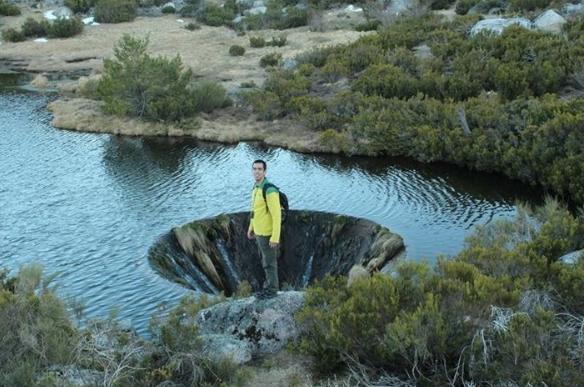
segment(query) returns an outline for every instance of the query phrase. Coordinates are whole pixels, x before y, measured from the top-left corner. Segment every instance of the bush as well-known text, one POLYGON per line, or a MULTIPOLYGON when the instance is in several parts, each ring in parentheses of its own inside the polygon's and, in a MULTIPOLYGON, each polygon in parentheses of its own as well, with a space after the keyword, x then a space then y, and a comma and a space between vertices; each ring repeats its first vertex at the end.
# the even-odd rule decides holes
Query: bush
POLYGON ((131 21, 135 19, 136 15, 136 2, 133 0, 97 0, 95 10, 95 21, 101 23, 118 23, 131 21))
POLYGON ((161 9, 161 12, 164 14, 172 14, 176 12, 176 10, 174 6, 168 5, 161 9))
POLYGON ((271 53, 265 55, 261 57, 260 62, 260 67, 264 67, 263 68, 271 66, 278 66, 280 63, 282 59, 282 55, 279 53, 271 53))
POLYGON ((0 353, 0 385, 7 386, 29 386, 36 385, 36 379, 39 373, 51 365, 62 364, 70 364, 74 359, 74 350, 78 337, 77 331, 70 321, 65 304, 56 295, 51 282, 53 277, 43 277, 40 265, 29 265, 21 268, 17 277, 8 279, 5 274, 0 272, 0 339, 2 346, 0 353))
POLYGON ((379 64, 368 67, 353 85, 354 90, 359 91, 364 94, 369 95, 376 95, 388 98, 396 97, 399 98, 407 98, 413 96, 417 93, 417 80, 404 72, 396 66, 379 64))
POLYGON ((257 86, 257 84, 252 80, 253 81, 249 81, 243 82, 240 84, 240 88, 256 88, 257 86))
POLYGON ((213 4, 208 4, 201 13, 200 17, 200 21, 207 25, 211 26, 215 26, 230 25, 235 16, 233 10, 227 7, 221 7, 217 5, 213 4))
POLYGON ((200 14, 201 10, 199 7, 191 4, 188 4, 181 8, 179 12, 181 16, 186 17, 196 17, 200 14))
POLYGON ((7 3, 4 0, 0 0, 0 15, 3 16, 17 16, 21 14, 21 12, 19 8, 15 5, 7 3))
POLYGON ((264 47, 266 44, 266 40, 260 36, 250 36, 249 39, 249 43, 250 47, 257 48, 264 47))
POLYGON ((211 359, 205 356, 201 347, 197 326, 195 322, 197 313, 201 310, 223 300, 220 298, 210 299, 204 296, 197 299, 190 297, 182 298, 179 305, 168 312, 161 308, 158 314, 152 320, 150 329, 153 337, 154 351, 145 357, 140 367, 142 371, 136 375, 136 385, 142 385, 146 386, 164 384, 170 381, 187 386, 243 385, 248 375, 231 361, 219 361, 211 359))
POLYGON ((90 10, 89 9, 95 5, 95 0, 65 0, 64 5, 69 8, 75 13, 85 13, 90 10))
POLYGON ((243 56, 245 53, 245 48, 241 46, 237 45, 232 45, 229 50, 229 54, 232 56, 243 56))
POLYGON ((314 130, 322 130, 331 128, 336 126, 336 118, 333 114, 329 112, 327 104, 320 99, 307 96, 300 96, 298 97, 294 97, 290 102, 290 107, 292 111, 296 112, 299 120, 302 123, 308 128, 314 130))
POLYGON ((287 37, 283 35, 282 36, 276 37, 272 37, 272 39, 268 45, 278 47, 282 47, 286 45, 287 43, 287 37))
POLYGON ((192 31, 196 30, 201 29, 201 27, 200 25, 196 23, 191 22, 185 25, 185 29, 192 31))
POLYGON ((551 2, 551 0, 510 0, 510 7, 512 10, 525 11, 533 11, 537 9, 545 9, 551 2))
POLYGON ((4 41, 11 42, 21 42, 26 40, 26 38, 24 34, 20 31, 13 28, 9 28, 2 31, 2 37, 4 41))
POLYGON ((260 36, 251 36, 249 37, 250 47, 255 48, 260 48, 265 46, 266 44, 266 42, 264 38, 260 36))
POLYGON ((306 64, 310 64, 316 67, 322 67, 326 64, 328 59, 331 55, 341 50, 337 47, 329 46, 328 47, 318 48, 313 49, 309 51, 299 54, 296 58, 299 65, 306 64))
POLYGON ((68 38, 80 34, 83 30, 84 26, 82 22, 79 18, 75 17, 67 19, 63 18, 60 18, 54 21, 50 24, 48 28, 47 33, 50 38, 68 38))
POLYGON ((251 106, 252 106, 253 110, 257 115, 260 120, 271 120, 283 116, 284 112, 278 96, 276 93, 269 91, 256 90, 245 93, 243 96, 245 102, 251 106))
POLYGON ((29 37, 39 37, 46 36, 50 27, 49 23, 44 20, 40 21, 40 22, 30 17, 26 19, 21 28, 24 36, 29 37))
POLYGON ((327 151, 338 153, 348 153, 350 150, 350 144, 349 140, 345 134, 337 131, 333 129, 328 129, 320 133, 319 139, 320 143, 327 148, 327 151))
POLYGON ((433 10, 449 9, 448 8, 457 0, 433 0, 431 3, 430 8, 433 10))
POLYGON ((377 30, 382 24, 380 20, 374 19, 358 24, 355 28, 355 30, 360 32, 373 31, 377 30))
POLYGON ((230 106, 232 102, 226 95, 226 90, 215 82, 205 81, 195 85, 193 89, 193 96, 196 109, 198 111, 209 113, 216 109, 223 108, 230 106))
POLYGON ((148 39, 138 39, 125 34, 116 45, 114 49, 114 59, 105 59, 103 75, 98 84, 98 94, 105 102, 105 110, 111 114, 134 116, 148 120, 165 121, 177 121, 193 115, 196 111, 196 107, 192 92, 189 87, 192 77, 191 70, 185 69, 179 55, 173 59, 161 57, 152 57, 147 53, 148 39))
POLYGON ((289 7, 285 10, 287 11, 285 15, 272 21, 273 28, 283 30, 281 29, 286 29, 300 27, 307 25, 308 21, 308 11, 305 9, 301 9, 294 7, 289 7))
POLYGON ((466 15, 471 8, 480 2, 480 0, 458 0, 455 7, 455 12, 459 15, 466 15))
POLYGON ((328 277, 308 288, 304 306, 295 317, 302 327, 301 339, 296 349, 315 358, 316 372, 327 373, 341 371, 346 368, 366 370, 367 375, 393 375, 391 386, 406 382, 410 385, 445 385, 451 383, 455 375, 465 374, 465 383, 476 385, 496 385, 511 381, 521 384, 538 384, 559 385, 584 382, 584 377, 579 369, 581 344, 577 344, 578 331, 567 327, 580 327, 584 303, 574 297, 584 290, 584 275, 569 288, 563 287, 567 282, 584 273, 584 258, 568 265, 557 261, 558 255, 582 246, 583 240, 576 237, 584 225, 556 202, 547 201, 544 207, 534 210, 520 210, 515 220, 499 221, 474 231, 462 252, 451 260, 440 259, 433 269, 426 264, 411 262, 398 265, 393 276, 375 274, 370 278, 362 278, 348 286, 345 278, 328 277))
POLYGON ((267 42, 263 37, 259 36, 250 36, 249 39, 250 43, 250 47, 255 48, 260 48, 265 46, 284 47, 287 43, 287 37, 283 35, 278 37, 272 37, 271 41, 267 42))

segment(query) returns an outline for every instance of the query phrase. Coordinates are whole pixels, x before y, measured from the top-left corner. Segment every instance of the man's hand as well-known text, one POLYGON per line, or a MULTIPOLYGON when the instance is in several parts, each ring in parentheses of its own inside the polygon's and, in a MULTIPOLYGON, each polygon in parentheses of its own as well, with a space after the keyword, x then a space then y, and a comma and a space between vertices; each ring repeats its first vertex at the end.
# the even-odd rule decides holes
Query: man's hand
POLYGON ((254 239, 255 235, 253 230, 252 229, 248 229, 247 236, 249 240, 254 239))
POLYGON ((274 242, 270 241, 269 246, 272 248, 276 248, 280 245, 279 244, 278 242, 274 242))

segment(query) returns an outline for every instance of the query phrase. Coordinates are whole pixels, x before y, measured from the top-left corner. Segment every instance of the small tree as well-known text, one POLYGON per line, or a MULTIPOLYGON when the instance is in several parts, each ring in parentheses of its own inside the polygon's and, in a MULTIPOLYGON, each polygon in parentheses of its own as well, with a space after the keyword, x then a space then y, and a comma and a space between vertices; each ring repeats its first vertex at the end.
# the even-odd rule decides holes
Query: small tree
POLYGON ((97 87, 98 94, 106 103, 105 110, 113 114, 134 116, 149 120, 176 121, 195 114, 195 105, 189 85, 192 78, 192 70, 184 68, 181 58, 177 55, 174 59, 168 59, 164 57, 151 57, 147 52, 148 38, 142 39, 124 35, 114 49, 114 58, 104 60, 104 74, 97 87))

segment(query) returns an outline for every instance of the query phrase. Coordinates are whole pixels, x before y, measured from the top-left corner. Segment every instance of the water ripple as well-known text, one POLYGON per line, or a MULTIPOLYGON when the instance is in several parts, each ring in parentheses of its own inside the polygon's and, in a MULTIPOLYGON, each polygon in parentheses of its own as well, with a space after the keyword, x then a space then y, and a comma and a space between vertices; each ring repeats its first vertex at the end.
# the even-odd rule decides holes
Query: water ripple
POLYGON ((40 261, 49 273, 58 272, 61 294, 85 300, 88 317, 106 316, 109 310, 117 308, 121 318, 131 321, 139 330, 144 331, 151 314, 161 302, 174 302, 188 291, 157 276, 147 263, 145 255, 151 245, 172 227, 198 218, 248 209, 251 186, 251 161, 261 157, 268 162, 268 177, 288 194, 292 208, 330 211, 371 219, 399 232, 405 239, 411 259, 435 258, 438 254, 456 254, 472 226, 494 218, 514 215, 516 199, 533 202, 537 197, 527 188, 496 176, 479 174, 448 166, 416 164, 409 161, 305 155, 254 144, 221 146, 184 139, 134 138, 56 130, 50 126, 50 116, 45 107, 50 97, 36 94, 2 92, 0 99, 0 265, 16 270, 22 263, 40 261))

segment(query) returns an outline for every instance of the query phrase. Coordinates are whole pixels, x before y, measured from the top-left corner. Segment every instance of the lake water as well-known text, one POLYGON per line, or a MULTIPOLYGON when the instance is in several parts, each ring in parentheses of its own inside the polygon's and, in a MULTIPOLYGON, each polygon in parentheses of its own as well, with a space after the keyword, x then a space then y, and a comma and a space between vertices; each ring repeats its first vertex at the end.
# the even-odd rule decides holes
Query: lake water
POLYGON ((288 195, 292 208, 335 212, 370 219, 402 235, 410 258, 434 260, 440 254, 453 255, 462 248, 464 239, 474 225, 515 214, 517 200, 533 203, 540 201, 538 191, 499 176, 468 171, 451 166, 438 164, 427 165, 401 160, 305 155, 285 150, 244 143, 231 146, 168 138, 135 138, 57 130, 50 125, 51 115, 45 108, 50 96, 6 89, 0 91, 0 266, 15 270, 23 264, 35 261, 42 263, 47 273, 60 273, 57 279, 61 295, 84 300, 88 317, 105 317, 110 309, 117 308, 121 318, 142 331, 159 302, 173 302, 189 291, 158 276, 149 266, 145 253, 157 238, 172 227, 200 218, 248 209, 252 181, 251 162, 258 157, 268 161, 268 177, 288 195))

